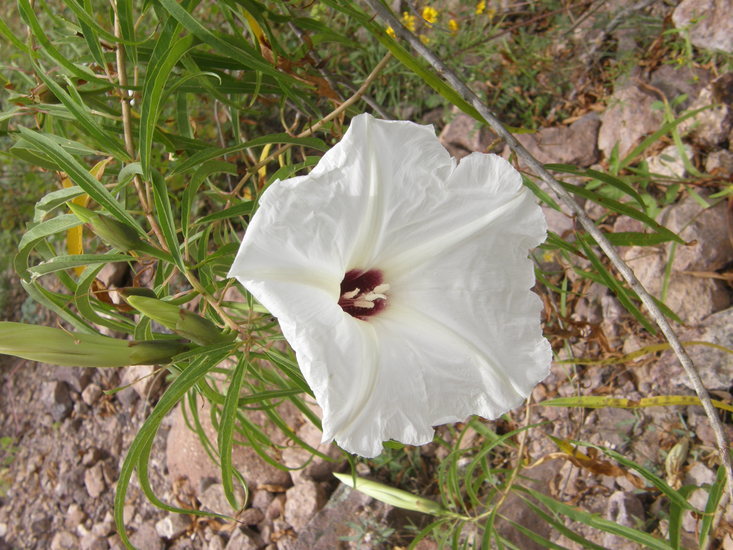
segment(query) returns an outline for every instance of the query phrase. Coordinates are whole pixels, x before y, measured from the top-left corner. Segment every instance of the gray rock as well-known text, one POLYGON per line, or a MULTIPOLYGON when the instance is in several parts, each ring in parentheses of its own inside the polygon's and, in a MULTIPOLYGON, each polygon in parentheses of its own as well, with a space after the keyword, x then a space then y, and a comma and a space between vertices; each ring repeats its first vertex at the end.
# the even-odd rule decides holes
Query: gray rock
MULTIPOLYGON (((223 484, 215 483, 208 486, 197 498, 201 503, 203 508, 209 511, 216 513, 232 515, 236 514, 237 510, 232 509, 225 495, 223 484)), ((239 503, 243 503, 244 491, 239 487, 235 485, 235 494, 239 503)))
POLYGON ((711 81, 711 76, 709 72, 696 67, 691 67, 687 65, 677 66, 669 64, 664 64, 652 73, 650 77, 650 83, 653 87, 662 91, 669 102, 672 103, 678 98, 683 95, 688 97, 676 105, 677 111, 687 110, 693 101, 697 98, 701 91, 711 81))
POLYGON ((180 514, 170 513, 155 524, 155 528, 158 535, 163 538, 170 540, 175 539, 187 530, 191 525, 191 521, 190 517, 180 514))
POLYGON ((721 150, 710 153, 707 157, 705 163, 705 171, 710 174, 725 178, 730 178, 733 174, 733 151, 727 150, 721 150))
MULTIPOLYGON (((688 498, 688 502, 693 505, 696 509, 704 511, 709 495, 705 489, 700 488, 693 491, 688 498)), ((692 515, 694 514, 690 510, 684 512, 682 519, 682 526, 684 530, 691 533, 697 533, 699 518, 692 515)))
POLYGON ((284 518, 297 532, 303 529, 310 519, 322 508, 325 503, 325 492, 321 484, 311 481, 304 480, 290 489, 286 492, 286 499, 284 513, 284 518))
POLYGON ((597 144, 599 129, 601 124, 599 116, 595 113, 590 113, 583 116, 568 126, 544 128, 533 134, 519 134, 515 137, 542 163, 563 163, 586 167, 590 166, 598 160, 598 151, 597 144))
POLYGON ((207 550, 225 550, 225 543, 222 537, 218 535, 214 535, 208 542, 207 550))
POLYGON ((147 521, 142 524, 138 530, 129 537, 133 545, 138 548, 148 550, 163 550, 165 545, 162 539, 158 535, 155 529, 154 523, 151 521, 147 521))
POLYGON ((55 534, 51 542, 50 550, 77 550, 79 547, 79 541, 76 535, 67 531, 60 531, 55 534))
POLYGON ((96 464, 85 471, 84 480, 85 486, 90 497, 94 499, 99 497, 106 489, 106 484, 104 479, 103 464, 102 462, 97 462, 96 464))
POLYGON ((695 485, 699 487, 703 485, 711 485, 715 482, 716 476, 715 472, 700 462, 695 462, 690 467, 685 474, 683 485, 695 485))
POLYGON ((106 539, 93 533, 86 533, 81 539, 79 547, 80 550, 108 550, 110 547, 106 539))
POLYGON ((339 486, 327 503, 310 521, 307 526, 300 531, 297 538, 289 543, 288 550, 331 550, 343 547, 343 537, 353 536, 353 531, 348 523, 358 523, 375 522, 384 524, 391 507, 376 501, 364 494, 353 490, 344 485, 339 486))
POLYGON ((86 519, 86 515, 82 508, 76 503, 71 503, 67 509, 65 517, 65 524, 68 529, 73 530, 79 525, 86 519))
POLYGON ((102 394, 102 391, 99 385, 92 383, 87 385, 81 393, 81 397, 84 403, 90 407, 94 405, 102 394))
POLYGON ((730 80, 733 76, 729 73, 714 81, 703 89, 690 107, 690 110, 706 108, 694 116, 681 122, 678 127, 680 133, 688 138, 697 145, 704 148, 711 148, 721 144, 726 141, 733 126, 733 110, 730 99, 725 92, 730 80))
POLYGON ((694 154, 692 147, 685 143, 682 148, 684 153, 681 154, 679 148, 675 145, 671 145, 666 147, 660 152, 652 157, 647 158, 648 168, 651 173, 671 178, 683 178, 686 174, 684 159, 691 161, 694 154))
MULTIPOLYGON (((605 516, 609 520, 626 527, 638 528, 643 525, 645 515, 643 506, 639 498, 632 494, 617 491, 609 498, 605 516)), ((605 533, 603 537, 603 545, 607 548, 612 548, 615 550, 640 550, 641 546, 622 537, 609 533, 605 533)))
POLYGON ((626 82, 620 85, 610 99, 608 108, 601 116, 601 124, 598 136, 598 148, 608 159, 617 143, 619 154, 622 158, 648 134, 657 130, 663 122, 663 115, 661 111, 652 108, 652 104, 660 99, 636 85, 630 77, 626 82))
POLYGON ((672 17, 675 26, 679 29, 689 29, 690 40, 696 47, 712 50, 719 50, 727 52, 733 52, 733 19, 731 15, 733 11, 733 0, 683 0, 674 10, 672 17))
POLYGON ((260 550, 264 545, 261 538, 255 533, 247 529, 235 528, 232 533, 230 538, 224 550, 260 550))
MULTIPOLYGON (((690 356, 700 373, 703 382, 706 388, 727 390, 731 385, 733 378, 733 356, 729 353, 705 346, 689 346, 688 351, 690 356)), ((733 349, 733 307, 711 315, 705 319, 700 328, 696 330, 693 339, 709 342, 733 349)), ((680 382, 690 389, 694 389, 685 375, 680 382)))
POLYGON ((91 380, 91 379, 95 370, 87 368, 77 367, 55 366, 52 372, 53 379, 58 381, 65 382, 72 389, 78 393, 82 391, 91 380))
MULTIPOLYGON (((196 434, 187 427, 179 406, 172 414, 172 425, 168 434, 166 451, 169 476, 172 484, 186 478, 196 497, 202 481, 211 478, 220 480, 220 469, 212 462, 196 434)), ((274 467, 262 460, 252 448, 236 445, 233 450, 232 457, 234 467, 242 474, 250 490, 256 489, 259 485, 265 485, 286 488, 292 484, 290 476, 287 472, 274 467)), ((210 412, 208 404, 202 404, 199 413, 205 432, 211 441, 216 441, 216 433, 209 420, 210 412)), ((278 434, 274 433, 270 436, 277 440, 278 434)))
POLYGON ((52 381, 44 384, 41 398, 52 417, 55 422, 60 422, 69 415, 73 408, 73 403, 70 395, 68 383, 61 381, 52 381))
MULTIPOLYGON (((716 311, 726 308, 730 303, 730 294, 720 281, 694 275, 689 272, 700 272, 713 271, 722 267, 733 257, 733 249, 724 229, 727 225, 725 204, 721 203, 714 207, 704 208, 690 197, 679 203, 666 208, 658 218, 663 225, 676 232, 689 244, 676 246, 672 271, 667 295, 666 304, 681 317, 684 322, 694 324, 716 311)), ((622 250, 622 257, 628 263, 647 290, 659 298, 672 244, 667 243, 653 247, 629 247, 622 250)), ((615 231, 621 230, 622 219, 614 227, 615 231)))
MULTIPOLYGON (((480 124, 468 115, 454 108, 454 116, 440 133, 439 140, 452 156, 459 159, 464 157, 473 152, 496 152, 496 148, 489 150, 490 146, 497 141, 496 135, 484 125, 480 124)), ((498 148, 499 152, 503 146, 500 141, 498 148)))

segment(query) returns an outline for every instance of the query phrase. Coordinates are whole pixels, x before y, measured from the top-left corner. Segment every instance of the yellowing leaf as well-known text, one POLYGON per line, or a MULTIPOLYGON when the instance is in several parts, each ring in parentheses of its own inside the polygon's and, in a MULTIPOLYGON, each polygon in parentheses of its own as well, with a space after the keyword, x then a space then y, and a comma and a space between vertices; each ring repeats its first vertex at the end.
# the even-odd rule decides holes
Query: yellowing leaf
MULTIPOLYGON (((83 226, 80 225, 72 228, 67 231, 67 251, 69 255, 76 255, 83 254, 83 226)), ((103 176, 106 166, 113 160, 111 156, 97 163, 97 164, 90 169, 90 174, 98 180, 103 176)), ((87 207, 90 196, 85 193, 73 199, 73 203, 83 207, 87 207)), ((64 188, 73 187, 70 178, 66 177, 61 181, 64 188)), ((78 266, 73 269, 78 276, 84 270, 84 266, 78 266)))

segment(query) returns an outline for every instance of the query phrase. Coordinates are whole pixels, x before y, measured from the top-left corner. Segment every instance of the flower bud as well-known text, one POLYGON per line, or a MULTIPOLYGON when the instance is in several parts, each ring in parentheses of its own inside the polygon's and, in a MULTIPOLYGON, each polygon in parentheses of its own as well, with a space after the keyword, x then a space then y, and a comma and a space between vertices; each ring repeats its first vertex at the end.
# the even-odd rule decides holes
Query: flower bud
POLYGON ((117 339, 95 334, 71 333, 62 329, 3 321, 0 325, 0 353, 11 355, 34 361, 64 366, 95 367, 113 367, 148 364, 164 364, 170 362, 174 356, 189 349, 189 345, 169 340, 133 341, 117 339))
POLYGON ((106 243, 115 248, 123 252, 140 248, 143 243, 136 231, 130 227, 108 216, 99 214, 91 210, 76 204, 69 202, 68 206, 80 220, 91 225, 92 231, 106 243))
POLYGON ((137 295, 129 295, 125 296, 127 302, 141 313, 180 335, 200 345, 211 345, 228 341, 233 341, 235 335, 225 335, 209 320, 199 316, 194 313, 170 303, 154 298, 137 295))
POLYGON ((399 508, 435 515, 444 515, 448 512, 442 506, 432 500, 414 495, 406 491, 388 486, 381 483, 358 477, 354 477, 348 474, 333 473, 333 475, 343 483, 348 486, 357 490, 375 499, 399 508))

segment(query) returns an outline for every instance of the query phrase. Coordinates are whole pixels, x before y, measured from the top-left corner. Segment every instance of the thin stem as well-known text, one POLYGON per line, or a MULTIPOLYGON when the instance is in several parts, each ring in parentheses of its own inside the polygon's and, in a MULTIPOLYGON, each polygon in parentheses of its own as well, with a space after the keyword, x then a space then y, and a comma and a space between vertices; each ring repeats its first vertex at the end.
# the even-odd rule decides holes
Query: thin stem
POLYGON ((629 267, 620 257, 614 248, 585 212, 572 197, 543 166, 516 139, 453 70, 451 69, 417 38, 404 27, 385 5, 378 0, 364 0, 368 5, 404 40, 442 76, 484 119, 496 134, 504 140, 515 154, 539 177, 551 188, 556 195, 575 215, 583 227, 593 238, 617 270, 639 297, 673 349, 692 384, 710 422, 715 435, 720 457, 728 478, 727 488, 733 499, 733 464, 720 418, 694 364, 670 324, 653 299, 629 267))
MULTIPOLYGON (((299 138, 308 137, 320 129, 323 125, 339 116, 347 109, 359 100, 384 68, 391 57, 391 54, 387 53, 371 72, 356 92, 330 113, 296 136, 299 138)), ((245 176, 241 178, 238 184, 230 194, 236 196, 249 178, 261 168, 273 160, 292 147, 293 143, 282 146, 253 166, 249 168, 245 176)))
MULTIPOLYGON (((124 43, 120 42, 116 46, 116 57, 118 78, 120 90, 120 97, 124 139, 126 150, 131 159, 136 159, 132 130, 130 102, 131 98, 128 91, 126 59, 124 43)), ((160 246, 163 250, 168 251, 167 245, 157 221, 153 215, 150 206, 150 202, 146 196, 145 187, 139 175, 135 175, 133 181, 142 209, 150 225, 158 240, 160 246)), ((114 6, 114 32, 116 37, 121 37, 121 31, 116 2, 114 6)))

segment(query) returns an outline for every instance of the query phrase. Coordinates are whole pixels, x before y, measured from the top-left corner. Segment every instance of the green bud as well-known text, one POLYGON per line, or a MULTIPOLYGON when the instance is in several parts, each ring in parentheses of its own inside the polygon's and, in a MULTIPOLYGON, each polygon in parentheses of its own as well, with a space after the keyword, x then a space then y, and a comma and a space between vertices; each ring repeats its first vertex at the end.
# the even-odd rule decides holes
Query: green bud
POLYGON ((124 298, 133 307, 148 317, 180 335, 200 345, 211 345, 234 340, 234 335, 224 335, 217 326, 209 320, 176 305, 153 298, 137 295, 128 295, 124 298))
POLYGON ((0 353, 19 357, 30 360, 63 366, 96 367, 113 367, 148 364, 162 364, 169 363, 173 356, 188 350, 189 346, 185 344, 168 340, 137 341, 121 340, 100 335, 72 333, 56 328, 9 322, 0 322, 0 353))
POLYGON ((449 512, 432 500, 414 495, 406 491, 394 488, 384 484, 347 474, 334 473, 333 475, 343 483, 348 486, 361 492, 377 500, 399 508, 434 515, 445 515, 449 512))
POLYGON ((115 248, 123 252, 134 250, 141 248, 143 243, 136 231, 130 227, 108 216, 100 214, 94 211, 73 203, 69 201, 68 206, 80 220, 87 224, 91 225, 92 231, 106 243, 115 248))

